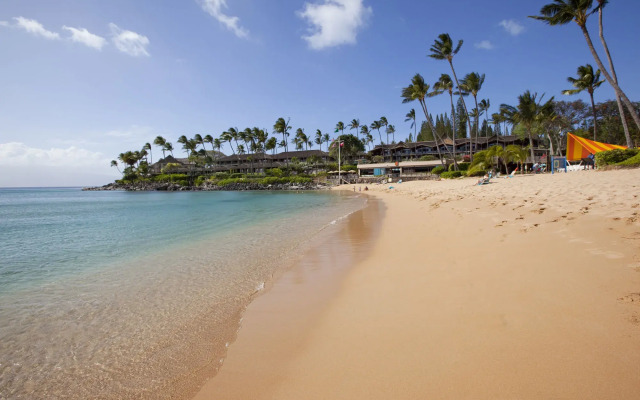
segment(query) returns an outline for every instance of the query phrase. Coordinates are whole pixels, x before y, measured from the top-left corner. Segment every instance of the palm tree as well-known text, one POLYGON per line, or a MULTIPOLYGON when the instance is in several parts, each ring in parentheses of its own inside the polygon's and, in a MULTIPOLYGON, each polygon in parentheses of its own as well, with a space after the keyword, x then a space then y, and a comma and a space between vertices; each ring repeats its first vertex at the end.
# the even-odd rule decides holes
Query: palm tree
MULTIPOLYGON (((301 147, 304 145, 306 150, 308 150, 308 146, 309 140, 307 136, 304 132, 304 128, 298 128, 296 132, 296 137, 294 138, 294 143, 298 144, 299 143, 301 147), (295 142, 296 138, 298 142, 295 142)), ((301 151, 301 149, 296 148, 301 151)))
POLYGON ((545 115, 550 113, 553 109, 553 97, 543 104, 542 103, 543 95, 537 100, 537 93, 531 94, 528 90, 517 98, 519 102, 516 107, 505 104, 500 105, 501 112, 509 122, 514 125, 521 124, 524 128, 528 136, 530 152, 532 163, 534 160, 534 155, 532 135, 532 131, 535 123, 540 121, 545 115))
POLYGON ((221 134, 220 139, 221 141, 228 142, 233 154, 235 155, 236 154, 232 144, 233 137, 229 131, 225 131, 221 134))
POLYGON ((323 136, 323 142, 326 143, 327 143, 327 151, 329 150, 328 148, 328 144, 330 141, 330 137, 329 133, 325 133, 323 136))
POLYGON ((383 143, 380 131, 380 129, 382 126, 380 122, 381 121, 375 121, 371 123, 370 127, 372 130, 374 129, 378 130, 379 135, 380 139, 380 143, 381 145, 385 144, 383 143))
POLYGON ((498 134, 500 131, 500 123, 504 121, 504 118, 502 114, 498 113, 493 113, 492 116, 492 122, 495 126, 496 140, 496 144, 498 144, 498 134))
POLYGON ((479 106, 480 110, 485 116, 485 120, 487 128, 487 132, 485 132, 485 136, 489 136, 488 133, 489 122, 488 120, 490 105, 490 100, 488 99, 484 99, 479 102, 479 106))
MULTIPOLYGON (((464 108, 466 115, 469 115, 468 110, 463 98, 463 92, 460 88, 460 83, 458 79, 452 62, 453 56, 458 53, 463 43, 463 40, 459 40, 457 45, 454 50, 452 39, 447 32, 439 35, 430 49, 431 53, 429 57, 439 60, 447 60, 451 68, 458 91, 459 96, 464 108)), ((470 136, 472 131, 470 118, 467 118, 467 120, 469 131, 470 136)))
MULTIPOLYGON (((203 143, 210 143, 212 146, 212 153, 215 158, 215 152, 214 141, 213 137, 209 134, 207 134, 203 139, 203 143)), ((204 145, 203 146, 204 148, 204 145)))
POLYGON ((112 160, 110 164, 112 168, 113 167, 117 167, 115 168, 119 171, 118 172, 122 174, 123 173, 119 170, 118 163, 116 160, 112 160))
POLYGON ((163 154, 163 158, 165 158, 165 149, 166 151, 165 144, 167 143, 166 139, 161 136, 158 136, 154 139, 153 144, 161 148, 163 154))
MULTIPOLYGON (((581 30, 589 48, 600 70, 609 84, 614 88, 616 95, 620 97, 640 130, 640 118, 633 105, 626 95, 619 86, 617 80, 614 80, 606 69, 594 47, 586 25, 588 17, 592 12, 590 9, 594 0, 553 0, 553 2, 542 7, 540 11, 541 16, 529 16, 532 18, 541 20, 550 25, 563 25, 573 21, 577 23, 581 30)), ((626 137, 628 147, 633 147, 633 143, 629 135, 626 137)), ((599 11, 607 1, 599 1, 599 11)))
POLYGON ((511 162, 512 154, 507 151, 503 147, 499 145, 495 145, 487 150, 487 156, 492 162, 494 158, 498 158, 498 165, 501 160, 502 161, 506 171, 508 172, 507 162, 511 162))
POLYGON ((282 142, 283 144, 284 142, 285 152, 288 151, 287 141, 285 137, 289 135, 289 131, 291 128, 290 124, 289 126, 290 119, 289 119, 285 121, 284 118, 280 117, 281 118, 278 118, 273 128, 276 133, 282 134, 283 139, 282 142))
POLYGON ((481 75, 475 72, 473 72, 466 75, 463 79, 460 85, 461 89, 469 93, 473 96, 476 107, 475 123, 476 125, 476 136, 475 141, 476 147, 479 133, 479 112, 480 112, 477 99, 477 95, 482 86, 485 79, 485 74, 481 75))
MULTIPOLYGON (((429 94, 431 97, 447 91, 450 96, 450 101, 452 116, 452 131, 453 153, 453 157, 455 161, 456 159, 456 117, 454 104, 453 99, 453 92, 454 86, 453 82, 448 74, 441 74, 441 75, 438 81, 434 83, 434 91, 429 94)), ((457 169, 457 160, 455 162, 457 169)), ((461 96, 463 94, 459 93, 461 96)))
POLYGON ((418 100, 421 106, 428 124, 433 133, 436 144, 437 151, 441 162, 444 166, 444 160, 440 151, 440 147, 438 142, 439 136, 432 124, 427 108, 425 98, 429 92, 430 86, 426 84, 423 78, 420 74, 416 74, 412 79, 411 85, 408 86, 402 89, 401 97, 403 98, 403 103, 406 103, 418 100))
POLYGON ((320 151, 322 151, 323 135, 320 129, 317 129, 315 136, 315 143, 319 145, 320 147, 320 151))
POLYGON ((183 145, 182 147, 187 153, 187 158, 189 155, 189 150, 187 146, 186 145, 189 139, 184 135, 181 135, 177 140, 177 142, 182 144, 183 145))
MULTIPOLYGON (((510 160, 518 162, 520 166, 521 174, 525 173, 524 172, 524 165, 529 155, 529 150, 527 147, 523 147, 515 145, 509 145, 504 149, 509 155, 510 160)), ((509 173, 508 169, 506 172, 509 173)))
POLYGON ((395 143, 395 126, 390 124, 389 124, 386 129, 387 137, 388 139, 388 135, 391 134, 392 136, 392 142, 390 143, 395 143))
POLYGON ((417 138, 417 134, 416 115, 415 110, 413 107, 405 116, 405 122, 407 122, 411 121, 411 125, 410 128, 414 128, 414 134, 417 138))
POLYGON ((350 130, 351 130, 355 129, 356 133, 356 136, 359 140, 359 135, 360 120, 358 119, 353 119, 349 125, 350 130))
POLYGON ((335 132, 337 133, 339 129, 341 136, 345 133, 343 133, 345 126, 343 122, 341 121, 339 121, 336 125, 335 132))
MULTIPOLYGON (((379 121, 381 128, 384 127, 386 132, 386 127, 388 126, 388 122, 386 117, 384 116, 382 116, 379 121)), ((387 134, 387 145, 389 141, 388 138, 388 132, 387 134)))
POLYGON ((567 80, 573 85, 575 89, 563 90, 561 94, 568 95, 577 94, 585 90, 589 93, 591 102, 594 122, 594 141, 596 140, 597 134, 597 119, 593 93, 605 80, 600 80, 600 70, 598 70, 594 73, 593 68, 589 63, 583 66, 579 66, 577 70, 578 78, 568 77, 567 80))
MULTIPOLYGON (((607 4, 608 0, 597 0, 599 4, 597 8, 599 15, 599 35, 606 55, 608 59, 612 79, 617 83, 618 83, 617 77, 610 52, 608 46, 604 37, 603 26, 603 7, 607 4)), ((624 110, 621 99, 616 91, 615 95, 621 120, 623 127, 628 146, 631 142, 631 138, 624 110)))
POLYGON ((194 137, 194 139, 197 145, 201 145, 203 148, 203 149, 205 148, 204 143, 205 143, 203 138, 200 134, 196 134, 194 137))
POLYGON ((277 141, 276 137, 271 137, 266 141, 265 146, 265 150, 267 151, 272 150, 272 154, 274 154, 277 147, 277 141))
MULTIPOLYGON (((374 142, 374 138, 373 138, 372 134, 367 131, 366 138, 367 145, 368 143, 370 150, 374 142)), ((365 125, 364 127, 367 127, 367 129, 369 128, 365 125)))
POLYGON ((169 151, 173 157, 173 151, 174 149, 172 143, 168 142, 167 141, 163 147, 163 153, 164 155, 164 151, 169 151))

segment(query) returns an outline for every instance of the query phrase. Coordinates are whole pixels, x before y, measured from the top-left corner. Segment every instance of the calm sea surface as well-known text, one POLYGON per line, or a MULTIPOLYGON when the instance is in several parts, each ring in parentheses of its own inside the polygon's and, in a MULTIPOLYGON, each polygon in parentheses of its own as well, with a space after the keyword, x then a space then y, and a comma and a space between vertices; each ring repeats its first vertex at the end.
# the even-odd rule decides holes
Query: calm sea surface
POLYGON ((362 197, 330 192, 297 193, 283 192, 83 192, 78 189, 0 189, 0 399, 77 398, 179 398, 196 378, 217 369, 237 331, 242 312, 253 297, 307 245, 346 216, 363 207, 366 200, 362 197))

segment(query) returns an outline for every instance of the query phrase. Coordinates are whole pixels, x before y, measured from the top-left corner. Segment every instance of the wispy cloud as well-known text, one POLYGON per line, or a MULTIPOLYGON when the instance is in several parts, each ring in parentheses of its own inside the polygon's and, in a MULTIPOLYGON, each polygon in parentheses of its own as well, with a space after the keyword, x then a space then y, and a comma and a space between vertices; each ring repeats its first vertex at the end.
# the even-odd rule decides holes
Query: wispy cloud
POLYGON ((481 40, 483 41, 474 44, 475 47, 479 49, 490 50, 494 48, 493 44, 488 40, 481 40))
POLYGON ((502 20, 499 24, 499 26, 503 27, 507 33, 508 33, 513 36, 516 36, 520 34, 524 31, 524 26, 518 22, 510 19, 511 20, 502 20))
POLYGON ((372 14, 372 8, 363 5, 363 0, 324 0, 319 4, 305 3, 304 9, 298 12, 299 16, 304 19, 310 24, 309 31, 310 34, 301 37, 308 42, 310 49, 319 50, 345 44, 355 44, 358 33, 372 14))
POLYGON ((7 143, 0 143, 0 165, 11 166, 94 166, 98 163, 105 163, 105 157, 100 153, 91 151, 73 146, 66 148, 60 148, 42 149, 28 146, 20 142, 11 142, 7 143))
POLYGON ((9 26, 9 22, 7 21, 0 21, 0 26, 4 26, 7 27, 9 26))
POLYGON ((124 129, 120 129, 112 130, 104 134, 107 136, 123 139, 143 139, 152 135, 153 129, 150 127, 146 126, 132 125, 131 127, 124 129))
POLYGON ((87 29, 83 28, 76 28, 65 26, 63 26, 63 30, 69 31, 72 35, 70 39, 75 42, 77 42, 98 50, 101 50, 103 46, 107 44, 107 40, 100 36, 90 33, 87 29))
POLYGON ((60 38, 59 34, 54 32, 48 31, 42 24, 35 20, 29 19, 22 17, 15 17, 13 18, 16 22, 16 26, 36 36, 40 36, 50 40, 55 40, 60 38))
POLYGON ((150 42, 147 37, 132 31, 120 29, 115 23, 110 23, 109 25, 111 32, 111 38, 113 43, 119 51, 135 57, 146 56, 150 56, 147 50, 147 48, 150 42))
POLYGON ((201 8, 221 23, 228 29, 232 31, 238 38, 248 38, 249 33, 246 29, 240 26, 238 16, 230 16, 221 11, 225 8, 228 8, 226 0, 200 0, 201 8))

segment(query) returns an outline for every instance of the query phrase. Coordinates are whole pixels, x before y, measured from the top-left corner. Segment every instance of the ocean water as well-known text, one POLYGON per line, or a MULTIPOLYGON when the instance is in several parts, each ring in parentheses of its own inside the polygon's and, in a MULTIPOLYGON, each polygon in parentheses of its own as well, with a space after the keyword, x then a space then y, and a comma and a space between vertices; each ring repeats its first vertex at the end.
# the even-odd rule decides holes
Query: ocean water
POLYGON ((327 192, 84 192, 79 189, 0 189, 0 399, 69 398, 73 399, 180 398, 193 389, 194 381, 215 372, 222 362, 229 344, 235 338, 243 311, 253 298, 323 232, 335 228, 346 216, 363 207, 367 199, 358 195, 327 192))

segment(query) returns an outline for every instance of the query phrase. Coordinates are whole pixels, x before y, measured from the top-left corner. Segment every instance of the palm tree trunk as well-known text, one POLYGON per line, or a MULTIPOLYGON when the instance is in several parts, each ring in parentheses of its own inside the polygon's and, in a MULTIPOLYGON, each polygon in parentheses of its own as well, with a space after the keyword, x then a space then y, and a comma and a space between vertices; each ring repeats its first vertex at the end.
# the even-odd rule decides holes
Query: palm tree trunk
POLYGON ((597 122, 596 111, 593 94, 594 93, 590 92, 590 96, 592 108, 593 115, 594 121, 594 128, 593 126, 594 134, 594 139, 592 140, 596 141, 597 133, 597 122))
POLYGON ((453 131, 452 133, 453 153, 453 157, 455 169, 457 172, 458 168, 459 170, 456 158, 456 141, 455 143, 456 133, 455 113, 455 109, 453 101, 453 96, 452 92, 449 92, 450 96, 450 100, 452 112, 452 127, 453 131))
POLYGON ((476 107, 476 135, 475 139, 476 151, 478 146, 479 126, 479 110, 478 106, 477 97, 478 96, 474 95, 474 100, 476 107))
POLYGON ((526 128, 529 140, 530 153, 531 157, 532 163, 535 163, 535 157, 533 147, 533 142, 531 132, 531 128, 529 127, 526 128))
MULTIPOLYGON (((611 72, 611 76, 616 83, 618 82, 617 77, 608 46, 605 40, 603 32, 603 7, 599 7, 599 35, 605 51, 606 56, 607 56, 611 72)), ((631 138, 624 110, 620 97, 617 92, 615 94, 620 116, 624 131, 627 144, 628 147, 632 147, 633 142, 631 138)))
POLYGON ((428 111, 424 99, 420 99, 420 103, 422 107, 424 113, 428 124, 433 133, 434 138, 436 145, 436 147, 440 161, 445 167, 445 162, 442 156, 439 145, 438 140, 438 135, 429 117, 428 111))
POLYGON ((466 103, 462 95, 462 90, 461 90, 457 76, 451 60, 449 60, 449 63, 456 82, 457 87, 460 94, 460 98, 462 101, 465 112, 467 116, 467 121, 469 129, 469 137, 471 137, 471 133, 472 129, 469 117, 468 108, 467 110, 466 103))
MULTIPOLYGON (((586 26, 581 26, 582 31, 591 52, 599 68, 605 77, 605 78, 614 89, 616 93, 622 100, 622 101, 629 111, 631 115, 639 130, 640 128, 640 116, 637 114, 633 105, 626 95, 621 89, 616 81, 615 82, 609 73, 604 66, 594 47, 587 29, 586 26)), ((633 144, 628 137, 627 142, 628 147, 633 147, 633 144)))

